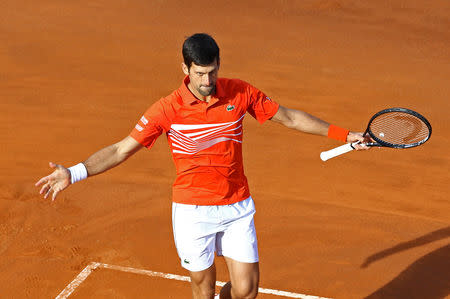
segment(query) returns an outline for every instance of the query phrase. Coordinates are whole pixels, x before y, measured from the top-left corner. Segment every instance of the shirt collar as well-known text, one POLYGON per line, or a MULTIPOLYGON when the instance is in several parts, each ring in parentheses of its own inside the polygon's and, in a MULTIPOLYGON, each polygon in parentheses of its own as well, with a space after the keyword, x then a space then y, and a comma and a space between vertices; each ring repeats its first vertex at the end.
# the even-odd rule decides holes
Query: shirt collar
MULTIPOLYGON (((200 100, 195 97, 190 90, 189 91, 188 85, 190 81, 188 76, 186 76, 183 80, 183 81, 179 89, 179 92, 181 96, 184 103, 192 105, 194 103, 200 100)), ((220 79, 219 78, 216 82, 216 88, 215 93, 211 98, 210 103, 209 101, 208 106, 212 105, 220 100, 220 98, 224 96, 224 92, 222 87, 220 83, 220 79)))

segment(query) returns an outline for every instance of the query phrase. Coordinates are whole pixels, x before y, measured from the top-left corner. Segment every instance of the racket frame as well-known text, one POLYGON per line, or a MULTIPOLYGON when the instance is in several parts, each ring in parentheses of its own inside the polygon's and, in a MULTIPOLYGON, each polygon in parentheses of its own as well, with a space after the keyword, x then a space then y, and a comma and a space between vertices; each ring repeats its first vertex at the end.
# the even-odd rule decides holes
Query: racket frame
POLYGON ((425 117, 418 113, 412 110, 406 108, 394 107, 395 108, 390 108, 382 110, 373 115, 369 121, 367 128, 364 134, 364 137, 367 133, 376 143, 368 143, 364 145, 368 146, 388 147, 393 148, 409 148, 418 146, 426 142, 430 138, 432 131, 431 125, 425 117), (429 131, 428 136, 424 139, 414 143, 410 144, 394 144, 384 141, 380 139, 370 130, 370 126, 373 120, 383 114, 390 113, 393 112, 399 112, 409 114, 414 116, 420 119, 427 127, 429 131))

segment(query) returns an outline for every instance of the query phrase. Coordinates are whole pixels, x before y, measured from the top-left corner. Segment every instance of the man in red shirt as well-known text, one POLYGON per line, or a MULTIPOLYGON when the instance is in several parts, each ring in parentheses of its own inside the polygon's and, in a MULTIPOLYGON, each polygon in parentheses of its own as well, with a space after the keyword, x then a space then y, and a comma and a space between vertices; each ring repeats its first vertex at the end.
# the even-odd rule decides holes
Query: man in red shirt
MULTIPOLYGON (((43 185, 40 191, 46 199, 53 190, 53 201, 62 190, 75 182, 103 172, 120 164, 143 147, 151 148, 158 136, 165 132, 168 139, 176 169, 177 176, 173 186, 172 206, 174 239, 182 266, 190 272, 193 298, 214 298, 216 274, 214 263, 214 253, 225 257, 231 280, 221 289, 220 298, 255 298, 258 292, 259 272, 257 242, 253 219, 255 209, 243 168, 242 147, 243 119, 247 112, 262 123, 269 119, 302 132, 332 137, 346 142, 367 141, 361 133, 354 133, 332 125, 304 112, 283 107, 273 101, 261 91, 241 80, 218 78, 220 63, 219 48, 213 38, 206 34, 194 34, 185 40, 183 47, 183 57, 182 70, 186 76, 178 89, 155 103, 145 112, 129 135, 119 142, 96 152, 84 162, 68 168, 50 162, 50 167, 55 169, 53 173, 39 180, 35 185, 43 185)), ((358 149, 366 148, 361 144, 358 149)))

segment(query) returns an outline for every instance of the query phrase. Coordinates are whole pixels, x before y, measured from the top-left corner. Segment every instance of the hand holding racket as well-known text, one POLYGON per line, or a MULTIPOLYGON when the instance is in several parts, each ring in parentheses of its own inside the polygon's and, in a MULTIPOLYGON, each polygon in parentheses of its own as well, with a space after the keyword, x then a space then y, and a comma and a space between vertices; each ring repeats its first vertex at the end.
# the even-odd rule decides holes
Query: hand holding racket
MULTIPOLYGON (((372 147, 408 148, 418 146, 426 142, 431 137, 432 128, 427 119, 418 113, 409 109, 403 108, 389 108, 376 113, 370 120, 363 136, 371 138, 375 142, 363 143, 361 145, 372 147)), ((324 161, 337 156, 348 152, 354 150, 359 142, 349 143, 321 153, 320 158, 324 161)))

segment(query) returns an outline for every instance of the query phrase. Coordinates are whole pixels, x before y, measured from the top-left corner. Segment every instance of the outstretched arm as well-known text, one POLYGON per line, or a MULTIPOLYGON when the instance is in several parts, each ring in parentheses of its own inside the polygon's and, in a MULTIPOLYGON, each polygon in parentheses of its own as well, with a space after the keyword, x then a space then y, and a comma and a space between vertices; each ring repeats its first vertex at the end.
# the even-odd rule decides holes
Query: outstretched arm
MULTIPOLYGON (((135 153, 142 148, 142 145, 128 135, 127 137, 117 143, 102 149, 91 156, 83 163, 89 177, 106 171, 122 163, 135 153)), ((71 174, 69 170, 63 166, 50 162, 49 164, 51 168, 55 169, 52 174, 42 178, 34 185, 38 186, 43 185, 39 193, 44 195, 46 199, 53 190, 52 200, 55 200, 57 195, 71 184, 71 174)))
MULTIPOLYGON (((302 132, 318 135, 327 136, 330 124, 318 118, 303 111, 292 109, 287 108, 280 105, 277 113, 270 119, 276 122, 284 125, 289 128, 295 129, 302 132)), ((349 132, 346 138, 346 142, 367 142, 367 138, 363 137, 363 133, 349 132)), ((358 145, 356 149, 367 149, 367 147, 362 145, 358 145)))
POLYGON ((120 164, 126 160, 135 153, 140 150, 143 146, 139 143, 133 138, 128 136, 117 143, 102 149, 95 153, 91 156, 83 163, 87 170, 89 176, 97 175, 110 169, 120 164))

